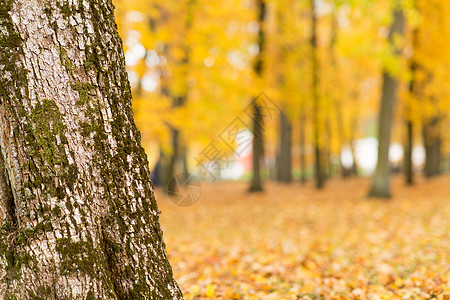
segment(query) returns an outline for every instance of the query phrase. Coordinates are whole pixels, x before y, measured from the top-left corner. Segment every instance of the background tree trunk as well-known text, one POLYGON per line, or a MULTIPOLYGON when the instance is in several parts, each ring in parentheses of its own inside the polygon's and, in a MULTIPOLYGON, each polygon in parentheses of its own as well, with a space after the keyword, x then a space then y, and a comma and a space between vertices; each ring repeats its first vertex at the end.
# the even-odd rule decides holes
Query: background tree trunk
POLYGON ((279 152, 277 156, 277 180, 280 182, 289 183, 292 179, 292 156, 291 152, 292 144, 292 127, 290 122, 288 118, 283 111, 280 116, 280 137, 279 152))
POLYGON ((406 141, 404 159, 404 169, 405 183, 408 185, 413 185, 414 181, 413 172, 412 153, 413 147, 413 125, 412 121, 408 120, 407 122, 406 120, 406 141))
POLYGON ((177 191, 177 187, 175 185, 176 181, 171 180, 175 175, 176 164, 179 160, 179 130, 172 127, 170 128, 171 134, 171 145, 172 153, 166 157, 168 161, 166 167, 164 180, 163 191, 167 193, 167 192, 172 193, 177 191))
MULTIPOLYGON (((394 77, 386 71, 383 72, 383 83, 380 110, 378 124, 379 128, 378 135, 378 158, 375 172, 372 183, 371 189, 369 193, 369 197, 390 198, 390 177, 389 154, 390 140, 394 106, 396 97, 397 81, 395 77, 394 77)), ((394 11, 394 19, 389 36, 389 41, 392 46, 393 43, 393 38, 394 34, 401 34, 403 30, 403 13, 399 8, 394 11)))
POLYGON ((1 226, 0 235, 0 297, 6 299, 176 299, 182 298, 168 262, 158 218, 158 212, 149 175, 147 158, 140 144, 140 136, 133 119, 130 88, 125 70, 122 44, 117 32, 111 0, 104 0, 60 2, 56 1, 14 1, 0 0, 0 21, 2 32, 0 39, 0 197, 1 226))
POLYGON ((439 126, 439 117, 435 117, 430 121, 423 125, 423 138, 425 150, 425 160, 424 173, 427 178, 439 175, 440 173, 441 147, 441 142, 439 126))
POLYGON ((253 175, 249 191, 252 192, 259 192, 263 191, 260 172, 260 161, 263 157, 263 140, 262 136, 263 132, 263 118, 260 107, 255 101, 253 104, 254 113, 253 111, 253 131, 254 139, 252 147, 252 155, 253 171, 253 175))
POLYGON ((300 153, 300 183, 305 184, 307 180, 306 175, 306 142, 305 133, 306 119, 304 111, 304 106, 302 107, 302 111, 300 114, 300 135, 299 139, 300 153))
MULTIPOLYGON (((414 175, 412 158, 413 144, 413 123, 411 113, 411 103, 408 101, 406 104, 406 140, 404 160, 404 169, 405 183, 408 185, 414 185, 414 175)), ((414 77, 415 77, 418 66, 417 65, 416 59, 413 54, 410 65, 411 79, 409 83, 409 89, 410 95, 417 95, 417 90, 415 81, 414 77)), ((418 49, 418 30, 419 29, 415 28, 412 34, 412 39, 413 49, 418 49)))
POLYGON ((323 187, 325 179, 324 169, 322 165, 322 155, 320 145, 319 103, 318 86, 319 82, 318 71, 317 48, 317 32, 316 34, 317 26, 317 21, 315 4, 315 0, 310 0, 311 10, 311 38, 310 42, 311 50, 312 75, 313 119, 314 142, 315 164, 315 169, 316 187, 320 189, 323 187))
POLYGON ((359 96, 359 94, 357 90, 353 90, 352 95, 353 93, 353 100, 354 100, 352 104, 354 106, 355 110, 351 119, 350 136, 349 144, 351 153, 352 154, 353 162, 350 170, 350 174, 353 176, 358 176, 358 164, 356 154, 357 129, 358 127, 358 116, 360 112, 358 100, 359 96))
MULTIPOLYGON (((252 156, 253 174, 249 191, 252 192, 259 192, 263 190, 261 179, 260 170, 261 158, 263 157, 264 149, 263 136, 264 126, 261 108, 255 100, 253 103, 253 129, 254 141, 252 145, 252 156)), ((258 55, 257 55, 254 67, 254 71, 257 77, 261 78, 263 74, 263 59, 265 43, 265 37, 264 26, 266 14, 266 5, 265 0, 257 0, 258 18, 258 38, 257 42, 259 49, 258 55)))

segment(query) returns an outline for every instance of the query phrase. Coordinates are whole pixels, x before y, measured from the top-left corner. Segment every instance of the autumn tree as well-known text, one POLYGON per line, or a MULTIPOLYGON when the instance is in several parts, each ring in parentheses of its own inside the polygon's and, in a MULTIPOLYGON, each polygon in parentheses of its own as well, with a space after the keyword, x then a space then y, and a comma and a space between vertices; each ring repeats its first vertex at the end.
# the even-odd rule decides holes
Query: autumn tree
MULTIPOLYGON (((385 69, 383 72, 381 98, 378 123, 378 157, 376 169, 373 178, 372 186, 369 195, 371 197, 379 197, 386 198, 390 197, 390 176, 389 151, 391 136, 391 129, 393 121, 393 113, 397 90, 397 81, 396 76, 385 69)), ((394 49, 397 47, 396 53, 398 54, 398 45, 395 45, 394 40, 398 35, 402 34, 404 20, 403 13, 400 7, 395 7, 393 23, 392 23, 388 38, 389 44, 394 49)))
MULTIPOLYGON (((181 78, 183 83, 179 90, 174 93, 168 88, 170 85, 167 81, 164 91, 172 100, 172 107, 176 108, 185 105, 188 99, 188 89, 187 80, 189 72, 190 52, 190 46, 187 38, 189 35, 194 19, 194 8, 195 0, 189 0, 186 4, 186 14, 183 28, 185 38, 182 40, 181 45, 165 45, 168 47, 179 47, 182 53, 181 57, 177 60, 177 64, 180 71, 177 75, 181 78)), ((172 179, 175 174, 177 161, 183 161, 184 168, 183 173, 187 175, 188 171, 186 166, 185 157, 186 150, 183 146, 182 139, 180 135, 180 130, 174 126, 170 126, 171 136, 171 153, 167 159, 166 165, 163 171, 164 176, 163 183, 163 188, 170 192, 176 191, 175 181, 172 179)))
POLYGON ((282 98, 280 102, 281 110, 279 118, 278 131, 278 147, 276 155, 276 177, 277 181, 285 183, 290 183, 292 179, 292 122, 289 115, 291 100, 288 92, 289 88, 289 84, 291 80, 287 71, 292 59, 289 49, 297 46, 294 41, 286 36, 288 31, 289 33, 295 30, 289 15, 286 11, 286 7, 290 7, 294 11, 295 7, 293 1, 278 2, 274 10, 274 28, 273 36, 271 41, 274 54, 277 59, 271 61, 273 70, 270 71, 274 73, 274 83, 279 89, 282 98))
MULTIPOLYGON (((414 183, 413 163, 412 158, 413 147, 414 137, 414 121, 412 115, 412 101, 411 97, 407 99, 405 104, 406 110, 406 118, 405 122, 406 136, 405 141, 404 152, 404 173, 405 183, 408 185, 413 185, 414 183)), ((416 83, 414 78, 416 74, 417 68, 417 63, 414 54, 410 61, 409 70, 411 74, 411 78, 409 84, 409 91, 410 95, 414 95, 417 91, 416 83)), ((416 27, 412 33, 412 45, 413 49, 417 49, 417 42, 418 32, 416 27)))
POLYGON ((428 1, 421 1, 417 0, 417 7, 421 16, 421 22, 417 29, 416 37, 417 41, 414 55, 417 66, 414 76, 415 84, 414 96, 417 100, 421 112, 422 130, 422 135, 425 152, 425 160, 424 173, 426 177, 432 177, 441 173, 441 160, 442 150, 444 143, 445 125, 445 119, 448 115, 450 101, 448 97, 449 93, 449 86, 448 82, 449 74, 448 68, 449 64, 449 54, 445 51, 440 50, 446 48, 449 38, 449 22, 447 17, 449 10, 448 4, 438 0, 428 1))
POLYGON ((140 134, 135 125, 131 105, 131 95, 124 62, 122 43, 117 32, 111 1, 21 1, 1 0, 0 5, 0 132, 0 242, 0 297, 6 299, 181 299, 182 295, 174 279, 167 258, 147 163, 147 158, 140 144, 140 134))

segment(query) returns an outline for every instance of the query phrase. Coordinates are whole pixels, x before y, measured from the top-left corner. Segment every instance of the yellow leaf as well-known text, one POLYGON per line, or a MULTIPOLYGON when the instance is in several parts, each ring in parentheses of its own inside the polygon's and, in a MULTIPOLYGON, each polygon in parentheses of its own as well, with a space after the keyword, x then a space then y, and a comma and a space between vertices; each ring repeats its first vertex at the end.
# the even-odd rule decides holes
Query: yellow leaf
POLYGON ((200 293, 201 289, 198 285, 195 285, 191 286, 191 287, 189 292, 190 296, 196 296, 200 293))
POLYGON ((401 278, 397 278, 394 283, 394 286, 398 288, 401 288, 404 284, 403 280, 401 278))
POLYGON ((206 290, 205 295, 210 298, 214 296, 215 291, 214 287, 210 284, 208 284, 206 288, 206 290))

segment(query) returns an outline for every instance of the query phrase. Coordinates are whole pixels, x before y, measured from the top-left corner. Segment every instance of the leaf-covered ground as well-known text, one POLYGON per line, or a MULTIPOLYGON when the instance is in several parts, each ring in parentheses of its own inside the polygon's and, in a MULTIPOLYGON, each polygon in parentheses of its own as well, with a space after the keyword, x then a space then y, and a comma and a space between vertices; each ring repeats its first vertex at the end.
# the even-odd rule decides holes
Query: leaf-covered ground
POLYGON ((177 280, 186 299, 426 299, 450 299, 450 176, 445 176, 429 181, 420 180, 416 188, 404 187, 401 178, 395 178, 393 186, 394 196, 390 201, 365 199, 371 181, 364 179, 335 180, 328 183, 324 191, 315 191, 312 185, 302 186, 298 183, 287 185, 267 183, 265 194, 246 194, 247 184, 243 182, 203 184, 203 195, 195 205, 185 208, 175 206, 166 196, 157 191, 158 206, 162 212, 160 219, 171 263, 177 280))

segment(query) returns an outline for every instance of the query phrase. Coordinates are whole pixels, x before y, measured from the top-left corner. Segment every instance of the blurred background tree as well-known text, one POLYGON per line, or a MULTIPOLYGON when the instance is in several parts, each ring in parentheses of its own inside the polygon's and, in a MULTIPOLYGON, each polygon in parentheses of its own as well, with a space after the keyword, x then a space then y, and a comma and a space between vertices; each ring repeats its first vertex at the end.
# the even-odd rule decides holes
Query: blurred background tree
MULTIPOLYGON (((384 159, 378 159, 378 168, 385 170, 378 177, 386 181, 390 172, 404 171, 406 183, 413 183, 413 174, 423 172, 428 178, 448 169, 448 136, 446 128, 450 102, 449 52, 445 50, 450 39, 449 2, 442 0, 385 0, 381 1, 325 0, 243 0, 221 1, 184 0, 173 3, 158 0, 116 1, 116 14, 126 53, 128 73, 134 94, 134 109, 137 124, 142 133, 144 146, 151 153, 150 164, 154 168, 153 180, 166 188, 171 177, 179 173, 193 173, 205 180, 252 179, 251 190, 262 190, 262 178, 270 178, 286 183, 297 180, 304 182, 313 177, 318 188, 323 186, 326 178, 335 176, 370 175, 376 169, 378 140, 384 144, 384 159), (391 91, 392 126, 382 118, 378 118, 384 83, 388 77, 395 78, 397 88, 391 91), (398 14, 394 11, 402 11, 403 28, 391 30, 398 14), (384 125, 391 135, 386 141, 376 128, 384 125), (255 127, 255 109, 260 108, 261 121, 255 127)), ((384 184, 383 193, 371 193, 376 196, 389 196, 389 184, 384 184)))

